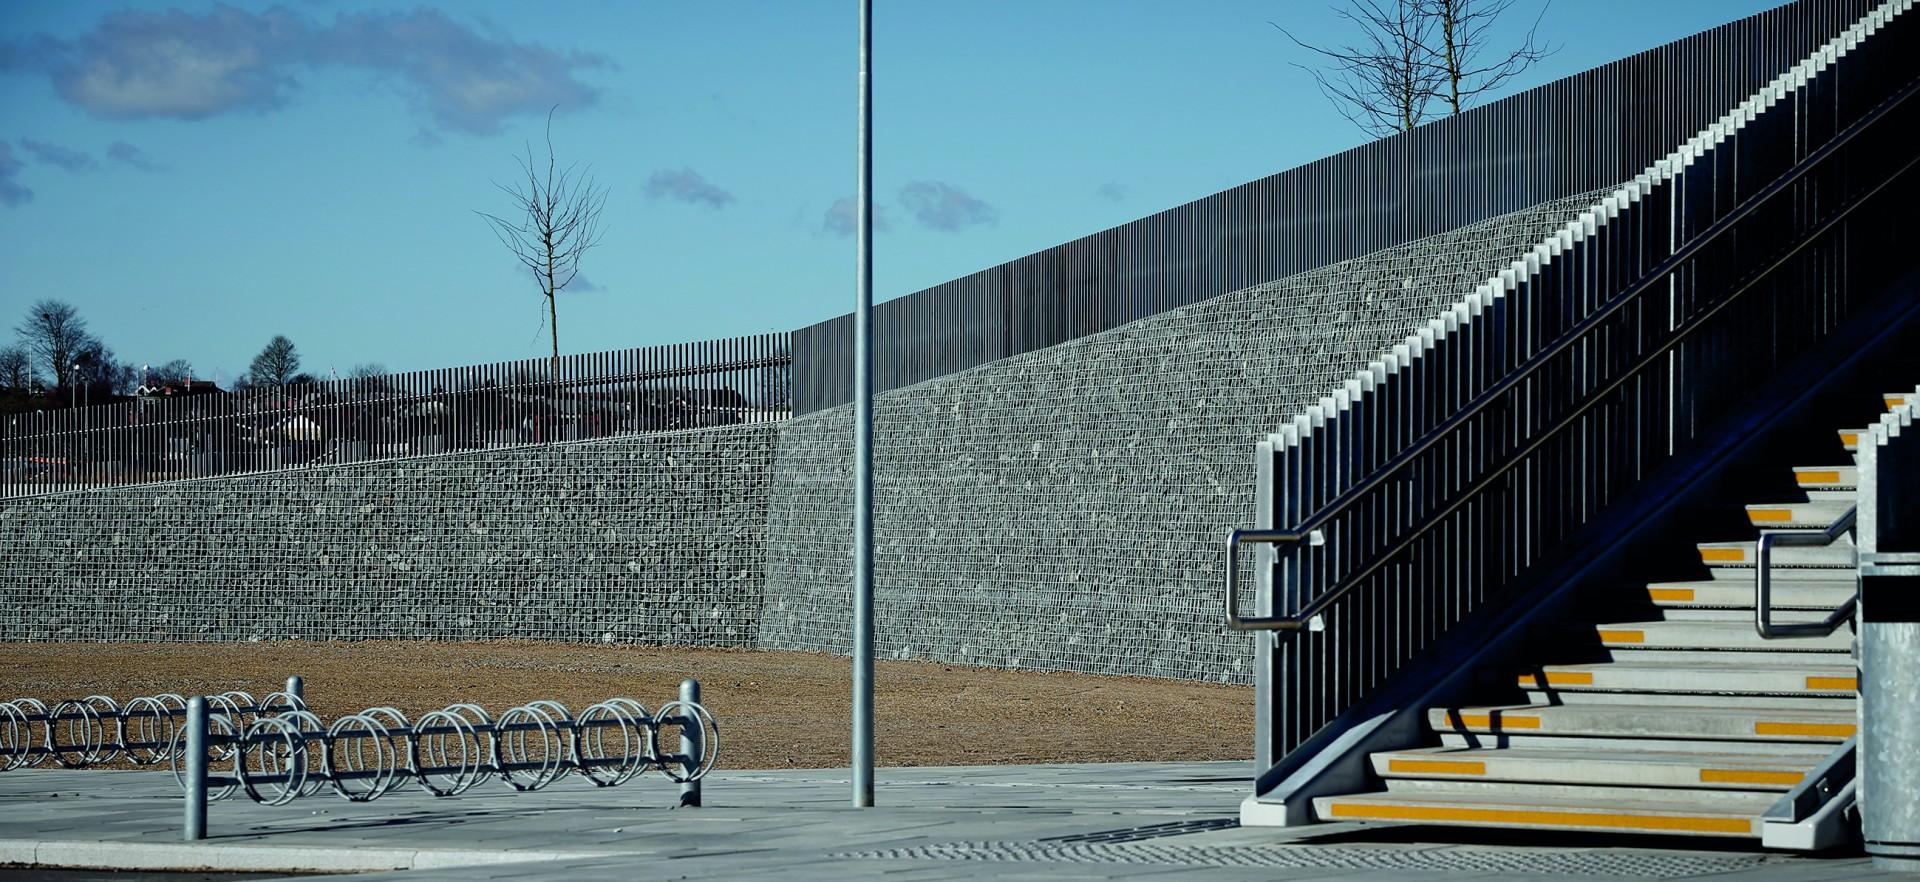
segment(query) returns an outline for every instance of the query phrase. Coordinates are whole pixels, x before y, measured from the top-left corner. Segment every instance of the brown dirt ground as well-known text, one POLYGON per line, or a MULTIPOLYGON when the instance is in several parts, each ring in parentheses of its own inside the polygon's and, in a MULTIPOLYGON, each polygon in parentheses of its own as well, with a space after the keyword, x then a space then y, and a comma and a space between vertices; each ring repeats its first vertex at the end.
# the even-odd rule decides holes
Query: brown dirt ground
MULTIPOLYGON (((723 740, 721 768, 835 767, 848 763, 850 661, 828 654, 532 642, 295 642, 230 644, 148 643, 0 643, 0 701, 31 696, 48 701, 99 693, 121 700, 163 692, 211 694, 239 688, 260 696, 279 689, 289 673, 305 677, 308 702, 327 719, 371 706, 392 705, 412 715, 464 700, 497 712, 533 699, 555 699, 576 711, 608 697, 629 697, 653 708, 676 696, 679 680, 690 675, 702 681, 703 701, 716 715, 723 740)), ((1239 759, 1252 753, 1252 689, 1158 679, 999 670, 920 661, 876 662, 876 758, 881 765, 897 766, 1012 763, 1239 759)))

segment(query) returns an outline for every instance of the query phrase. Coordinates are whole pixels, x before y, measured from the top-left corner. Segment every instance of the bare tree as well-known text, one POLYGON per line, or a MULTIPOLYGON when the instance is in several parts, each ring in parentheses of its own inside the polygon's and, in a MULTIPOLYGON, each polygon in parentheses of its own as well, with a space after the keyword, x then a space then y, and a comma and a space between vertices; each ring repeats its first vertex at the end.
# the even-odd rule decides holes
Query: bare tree
POLYGON ((349 376, 354 390, 364 392, 384 391, 387 387, 386 377, 389 372, 384 366, 378 363, 360 363, 352 367, 349 376))
POLYGON ((85 322, 71 305, 59 300, 45 299, 32 304, 21 324, 14 327, 22 346, 33 359, 49 369, 57 388, 64 389, 71 385, 75 358, 90 340, 85 322))
POLYGON ((1348 0, 1349 5, 1334 12, 1360 28, 1361 43, 1331 48, 1307 43, 1274 22, 1292 42, 1329 60, 1330 68, 1306 68, 1342 115, 1373 136, 1382 137, 1414 128, 1430 119, 1429 104, 1437 98, 1451 115, 1459 113, 1483 95, 1499 88, 1557 49, 1540 45, 1536 33, 1546 5, 1515 50, 1488 57, 1493 26, 1518 0, 1348 0))
POLYGON ((557 294, 576 278, 581 256, 600 242, 600 217, 607 193, 591 176, 582 177, 577 165, 558 167, 551 141, 551 110, 547 130, 548 161, 543 172, 536 166, 530 145, 520 167, 525 179, 513 188, 496 182, 495 186, 513 199, 512 220, 484 212, 475 211, 488 222, 496 236, 532 274, 547 302, 554 373, 558 373, 557 294))
POLYGON ((32 358, 24 348, 19 346, 8 346, 0 349, 0 389, 24 392, 31 388, 35 379, 32 363, 32 358))
POLYGON ((294 380, 300 364, 300 358, 292 341, 283 335, 276 335, 251 362, 249 370, 250 379, 255 384, 270 386, 283 386, 294 380))
POLYGON ((152 387, 179 385, 184 386, 191 377, 191 366, 185 359, 175 359, 148 370, 146 384, 152 387))
POLYGON ((1511 8, 1517 0, 1417 0, 1422 14, 1435 22, 1440 38, 1432 53, 1446 88, 1439 95, 1456 115, 1481 95, 1498 88, 1558 49, 1537 42, 1537 30, 1548 6, 1544 4, 1518 46, 1489 62, 1485 53, 1491 40, 1489 33, 1498 18, 1511 8))
POLYGON ((96 395, 104 402, 112 396, 124 395, 133 391, 138 381, 138 371, 131 365, 120 361, 111 349, 98 339, 89 336, 73 358, 81 374, 74 378, 90 401, 96 395))
POLYGON ((1424 12, 1420 0, 1350 0, 1348 8, 1335 8, 1336 14, 1359 27, 1361 42, 1332 48, 1307 43, 1277 23, 1270 23, 1296 44, 1325 58, 1331 66, 1324 69, 1295 64, 1312 75, 1321 90, 1348 120, 1377 138, 1413 129, 1428 119, 1427 108, 1440 81, 1440 73, 1429 59, 1435 20, 1424 12))

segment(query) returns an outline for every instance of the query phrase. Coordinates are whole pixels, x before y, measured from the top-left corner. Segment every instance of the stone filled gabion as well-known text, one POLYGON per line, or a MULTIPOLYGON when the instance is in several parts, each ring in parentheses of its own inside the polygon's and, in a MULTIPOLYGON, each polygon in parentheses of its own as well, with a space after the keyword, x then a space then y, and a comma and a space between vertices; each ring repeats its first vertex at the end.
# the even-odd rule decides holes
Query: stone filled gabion
POLYGON ((511 449, 42 497, 8 502, 0 512, 0 633, 13 640, 475 639, 512 637, 726 646, 754 646, 760 609, 773 426, 760 424, 619 439, 511 449))
MULTIPOLYGON (((1112 330, 881 395, 875 413, 876 639, 882 657, 921 657, 972 664, 1245 683, 1252 679, 1252 643, 1223 627, 1220 551, 1227 530, 1253 524, 1254 444, 1596 200, 1603 192, 1566 199, 1144 319, 1112 330)), ((777 539, 769 564, 760 642, 767 648, 847 651, 851 518, 851 408, 839 406, 782 423, 775 462, 769 534, 777 539)))
MULTIPOLYGON (((474 639, 520 637, 846 652, 850 639, 851 409, 843 406, 783 422, 14 500, 0 505, 0 635, 16 640, 474 639)), ((1222 627, 1219 551, 1226 530, 1252 523, 1254 443, 1600 196, 1588 193, 1158 315, 1122 327, 881 395, 876 406, 876 574, 879 653, 983 665, 1248 683, 1252 643, 1222 627)))

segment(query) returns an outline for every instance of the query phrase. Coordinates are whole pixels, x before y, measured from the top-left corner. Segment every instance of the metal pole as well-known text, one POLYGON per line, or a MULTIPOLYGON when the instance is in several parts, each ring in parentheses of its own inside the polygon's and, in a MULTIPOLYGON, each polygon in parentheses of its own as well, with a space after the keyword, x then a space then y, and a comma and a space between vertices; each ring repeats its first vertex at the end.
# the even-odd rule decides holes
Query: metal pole
POLYGON ((1860 600, 1858 626, 1860 740, 1858 793, 1864 849, 1881 872, 1920 873, 1920 797, 1913 786, 1920 769, 1920 685, 1912 674, 1920 658, 1920 528, 1914 503, 1920 496, 1920 465, 1910 408, 1904 408, 1858 438, 1860 600))
MULTIPOLYGON (((296 674, 287 678, 284 692, 296 700, 296 710, 305 710, 304 685, 304 679, 296 674)), ((305 743, 302 739, 300 748, 291 759, 289 766, 291 774, 297 777, 306 774, 305 761, 307 756, 305 743)))
POLYGON ((873 676, 872 471, 872 363, 871 314, 872 297, 871 0, 859 0, 859 51, 857 239, 857 284, 855 318, 854 374, 855 424, 854 500, 852 696, 852 800, 855 807, 873 806, 873 676))
POLYGON ((195 696, 188 701, 187 709, 185 749, 185 798, 184 839, 188 841, 203 840, 206 836, 207 788, 208 766, 207 758, 208 708, 206 697, 195 696))
MULTIPOLYGON (((691 774, 701 765, 704 748, 702 733, 696 718, 688 712, 688 720, 680 726, 679 752, 684 758, 682 768, 684 773, 691 774)), ((680 783, 680 807, 699 807, 701 803, 701 780, 691 780, 680 783)), ((700 700, 700 685, 697 680, 689 678, 682 681, 679 692, 679 701, 691 704, 698 704, 700 700)))

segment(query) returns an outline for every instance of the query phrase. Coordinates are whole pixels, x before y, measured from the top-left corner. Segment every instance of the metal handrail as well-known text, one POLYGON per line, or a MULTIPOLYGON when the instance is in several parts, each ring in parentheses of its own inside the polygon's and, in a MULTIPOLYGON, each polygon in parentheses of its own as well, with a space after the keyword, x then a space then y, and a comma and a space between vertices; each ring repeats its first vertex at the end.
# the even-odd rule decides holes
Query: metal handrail
POLYGON ((1820 622, 1775 625, 1771 621, 1771 551, 1776 545, 1797 546, 1827 546, 1842 535, 1853 530, 1857 512, 1856 505, 1821 532, 1804 530, 1782 531, 1762 531, 1756 546, 1755 609, 1755 629, 1763 639, 1795 637, 1822 637, 1830 635, 1843 623, 1852 618, 1859 600, 1858 570, 1855 570, 1855 593, 1820 622))
POLYGON ((1646 368, 1690 337, 1700 327, 1869 199, 1920 162, 1918 155, 1801 237, 1801 241, 1714 305, 1675 331, 1669 340, 1590 395, 1586 402, 1509 456, 1507 463, 1456 495, 1454 501, 1402 536, 1392 547, 1374 556, 1374 561, 1294 614, 1253 617, 1239 616, 1237 590, 1237 549, 1240 544, 1296 544, 1309 540, 1334 518, 1342 514, 1457 429, 1489 407, 1677 269, 1705 247, 1804 176, 1920 90, 1920 80, 1915 80, 1879 105, 1659 263, 1588 318, 1581 321, 1380 467, 1378 471, 1340 494, 1294 529, 1234 529, 1228 534, 1225 551, 1227 622, 1229 629, 1301 631, 1386 562, 1394 558, 1486 486, 1646 368))

